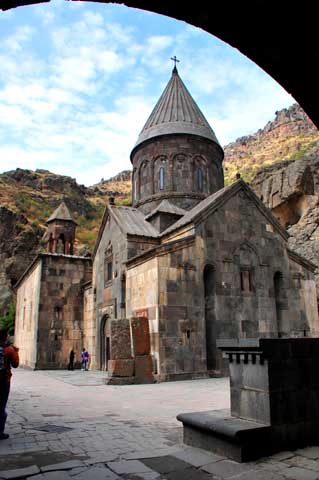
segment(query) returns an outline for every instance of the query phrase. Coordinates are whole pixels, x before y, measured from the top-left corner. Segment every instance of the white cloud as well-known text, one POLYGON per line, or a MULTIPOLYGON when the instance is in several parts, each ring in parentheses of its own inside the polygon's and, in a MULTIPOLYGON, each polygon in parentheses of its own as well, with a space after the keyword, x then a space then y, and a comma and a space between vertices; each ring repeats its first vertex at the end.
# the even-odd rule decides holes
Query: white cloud
POLYGON ((15 52, 21 51, 31 39, 31 38, 35 31, 35 29, 30 27, 29 25, 25 25, 17 28, 15 32, 6 39, 3 44, 3 48, 8 51, 15 52))
MULTIPOLYGON (((224 48, 221 42, 213 41, 202 32, 187 25, 176 34, 173 28, 162 34, 157 31, 143 32, 139 22, 123 25, 107 15, 107 6, 95 6, 91 9, 73 6, 81 1, 65 5, 56 0, 51 4, 38 7, 37 21, 42 20, 41 36, 33 24, 18 27, 0 43, 1 76, 0 81, 0 171, 12 168, 43 168, 74 177, 81 183, 89 185, 131 167, 129 156, 141 130, 169 79, 172 64, 170 57, 176 54, 180 58, 179 71, 188 88, 212 126, 222 145, 260 127, 273 116, 275 110, 288 105, 290 99, 277 85, 254 68, 246 59, 240 62, 230 47, 224 48), (59 14, 60 3, 63 9, 69 8, 68 15, 73 14, 71 23, 59 14), (43 46, 31 41, 36 37, 37 42, 43 37, 43 46)), ((151 20, 150 14, 145 13, 147 20, 151 20)))

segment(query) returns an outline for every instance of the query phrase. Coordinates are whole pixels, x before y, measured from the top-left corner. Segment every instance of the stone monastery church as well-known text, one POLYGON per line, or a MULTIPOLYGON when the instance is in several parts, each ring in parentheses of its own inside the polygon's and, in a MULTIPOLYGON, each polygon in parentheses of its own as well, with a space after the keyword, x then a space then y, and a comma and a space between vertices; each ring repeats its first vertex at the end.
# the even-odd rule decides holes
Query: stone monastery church
POLYGON ((132 341, 132 320, 143 319, 149 341, 146 353, 153 378, 157 381, 225 374, 226 368, 216 344, 217 339, 295 336, 316 336, 319 331, 314 265, 288 248, 286 231, 240 177, 231 185, 224 187, 223 164, 223 151, 214 133, 174 67, 170 80, 140 134, 131 154, 133 168, 132 189, 132 207, 118 206, 110 201, 105 210, 92 258, 76 256, 73 251, 77 223, 63 202, 47 221, 46 253, 39 253, 17 284, 16 344, 20 347, 21 364, 34 369, 67 368, 70 350, 75 349, 77 361, 84 346, 90 352, 90 369, 112 370, 118 376, 134 377, 134 350, 137 344, 132 341), (126 346, 126 353, 121 356, 118 348, 122 341, 126 346), (114 366, 115 358, 122 360, 114 366))

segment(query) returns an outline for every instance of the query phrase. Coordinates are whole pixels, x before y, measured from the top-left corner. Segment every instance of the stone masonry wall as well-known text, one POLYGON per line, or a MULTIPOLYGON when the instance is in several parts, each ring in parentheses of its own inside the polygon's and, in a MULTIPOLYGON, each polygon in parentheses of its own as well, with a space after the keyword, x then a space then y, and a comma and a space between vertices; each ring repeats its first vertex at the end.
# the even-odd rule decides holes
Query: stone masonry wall
POLYGON ((125 274, 125 267, 123 264, 127 258, 127 239, 113 219, 110 216, 106 225, 95 256, 93 266, 93 274, 92 285, 95 307, 93 315, 93 320, 95 324, 96 335, 94 345, 92 345, 92 355, 96 358, 92 359, 91 368, 101 369, 101 354, 101 324, 106 318, 109 322, 115 319, 125 317, 125 306, 122 301, 122 288, 121 279, 123 274, 125 274), (107 268, 105 261, 107 257, 112 263, 112 278, 107 281, 105 269, 107 268))
MULTIPOLYGON (((310 322, 314 322, 316 311, 309 303, 306 308, 300 284, 294 281, 285 241, 273 228, 244 192, 240 192, 197 227, 197 234, 202 237, 204 245, 203 257, 206 264, 211 264, 215 272, 214 316, 213 320, 216 324, 214 329, 217 338, 245 338, 294 335, 303 336, 305 327, 309 331, 310 322), (250 285, 243 290, 242 277, 249 271, 250 285), (275 277, 279 279, 276 288, 275 277)), ((307 270, 307 279, 313 282, 313 274, 307 270)), ((318 315, 315 320, 318 326, 318 315)))
POLYGON ((151 349, 151 354, 154 360, 154 371, 158 374, 159 364, 159 336, 158 313, 158 261, 156 257, 146 262, 141 264, 127 270, 127 317, 136 317, 143 316, 147 318, 149 322, 151 349))
MULTIPOLYGON (((96 362, 96 354, 95 350, 96 338, 97 334, 96 329, 94 313, 94 297, 92 285, 87 285, 83 290, 83 345, 89 353, 90 357, 90 369, 95 368, 96 362)), ((80 354, 77 359, 80 360, 80 354)))
MULTIPOLYGON (((207 368, 215 373, 226 373, 225 365, 216 346, 216 339, 247 338, 309 335, 318 330, 318 316, 316 307, 314 281, 312 272, 289 258, 285 240, 274 228, 243 190, 196 225, 196 241, 194 245, 159 257, 159 339, 160 375, 165 379, 188 373, 198 374, 207 368), (211 275, 205 277, 205 267, 211 275), (275 276, 278 280, 275 286, 275 276)), ((170 241, 182 238, 177 234, 170 237, 170 241)))
POLYGON ((159 257, 159 327, 159 349, 160 363, 159 376, 160 380, 173 379, 177 376, 183 376, 188 377, 194 374, 203 374, 206 370, 205 330, 202 288, 202 284, 198 281, 200 264, 200 252, 197 244, 194 243, 188 247, 173 251, 167 255, 159 257))
POLYGON ((39 307, 38 339, 39 339, 37 367, 53 369, 58 368, 66 368, 69 360, 69 353, 72 348, 76 354, 76 361, 80 360, 80 354, 83 347, 83 297, 82 284, 89 280, 91 273, 91 259, 61 255, 42 255, 42 284, 39 307))
POLYGON ((290 283, 293 294, 290 295, 290 312, 289 321, 292 334, 301 335, 304 328, 304 335, 318 337, 319 335, 318 313, 317 302, 317 290, 314 275, 302 265, 291 258, 289 258, 291 277, 290 283))
POLYGON ((41 276, 42 262, 40 258, 31 271, 18 288, 17 295, 16 315, 15 324, 15 343, 19 348, 20 365, 34 369, 37 362, 37 343, 38 321, 38 309, 41 286, 41 276))
POLYGON ((133 178, 132 182, 133 188, 133 206, 143 205, 142 209, 144 213, 148 213, 156 207, 163 198, 168 198, 177 205, 185 209, 189 209, 196 205, 200 199, 218 190, 224 186, 222 165, 222 150, 214 143, 199 137, 188 135, 170 135, 162 138, 154 139, 138 148, 133 157, 133 178), (199 187, 197 172, 198 168, 202 168, 203 176, 202 188, 199 187), (163 189, 160 188, 159 177, 160 168, 164 169, 164 182, 163 189))

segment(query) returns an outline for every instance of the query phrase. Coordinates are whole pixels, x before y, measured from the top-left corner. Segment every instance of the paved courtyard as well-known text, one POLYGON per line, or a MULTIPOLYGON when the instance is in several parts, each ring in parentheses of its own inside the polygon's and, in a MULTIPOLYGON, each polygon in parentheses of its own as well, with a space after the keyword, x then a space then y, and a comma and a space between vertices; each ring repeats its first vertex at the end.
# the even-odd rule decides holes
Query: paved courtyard
POLYGON ((183 445, 181 424, 175 420, 178 413, 204 410, 229 408, 229 385, 228 378, 173 382, 150 385, 128 386, 104 386, 105 373, 100 372, 62 371, 35 372, 19 369, 14 372, 8 411, 7 432, 11 435, 9 440, 0 442, 0 479, 65 480, 115 480, 123 478, 129 480, 215 480, 219 479, 254 480, 319 480, 319 447, 311 447, 294 452, 285 452, 254 462, 239 464, 215 454, 183 445))

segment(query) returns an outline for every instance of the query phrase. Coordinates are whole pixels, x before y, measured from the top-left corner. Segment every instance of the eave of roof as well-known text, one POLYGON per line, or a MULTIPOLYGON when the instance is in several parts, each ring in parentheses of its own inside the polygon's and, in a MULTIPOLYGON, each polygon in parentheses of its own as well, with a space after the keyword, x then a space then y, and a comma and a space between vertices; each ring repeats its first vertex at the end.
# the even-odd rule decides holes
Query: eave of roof
POLYGON ((190 223, 197 223, 225 203, 241 190, 244 190, 249 197, 254 203, 259 210, 273 226, 279 234, 283 237, 286 242, 290 235, 283 228, 278 221, 269 210, 242 179, 240 179, 228 186, 227 186, 211 195, 198 204, 175 223, 162 232, 160 236, 162 238, 176 231, 190 223))

